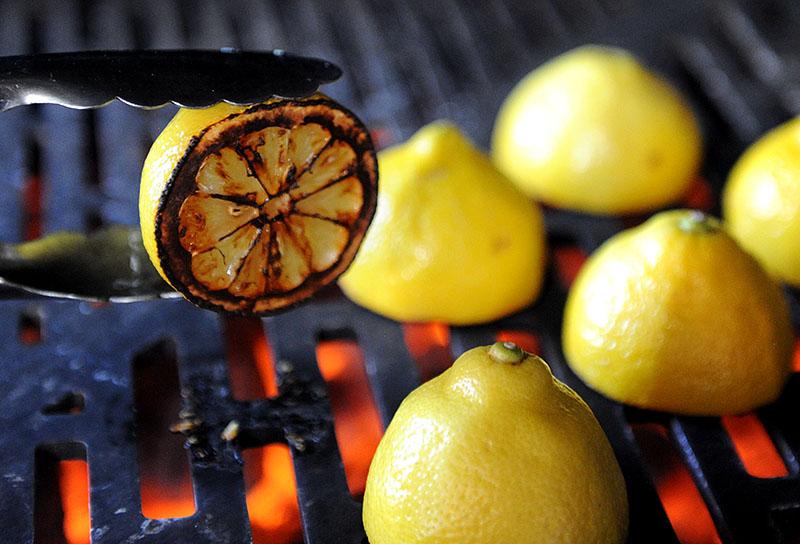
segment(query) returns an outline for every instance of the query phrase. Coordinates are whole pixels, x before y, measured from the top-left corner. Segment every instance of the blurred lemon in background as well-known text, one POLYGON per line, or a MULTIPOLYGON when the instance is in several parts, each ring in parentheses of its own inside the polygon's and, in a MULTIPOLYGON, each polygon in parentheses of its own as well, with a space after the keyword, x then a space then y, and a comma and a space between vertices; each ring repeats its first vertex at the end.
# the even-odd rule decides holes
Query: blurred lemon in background
POLYGON ((738 161, 731 172, 723 194, 723 211, 727 229, 747 251, 754 255, 773 276, 795 286, 800 286, 800 119, 795 119, 772 130, 751 146, 738 161))
POLYGON ((488 158, 468 141, 454 125, 438 121, 422 129, 405 143, 382 151, 378 156, 381 180, 376 214, 355 260, 339 282, 345 294, 357 303, 377 313, 401 321, 441 321, 462 325, 491 321, 531 304, 539 293, 543 277, 545 257, 545 239, 542 215, 536 205, 495 169, 488 158))
POLYGON ((615 400, 641 407, 685 414, 714 415, 744 412, 775 400, 790 375, 793 341, 788 308, 780 288, 766 273, 720 226, 717 220, 696 211, 680 210, 660 213, 638 227, 624 232, 607 241, 585 264, 568 295, 563 324, 564 352, 571 367, 588 385, 615 400))
POLYGON ((510 343, 497 343, 490 347, 478 347, 463 354, 450 369, 412 392, 401 404, 378 447, 367 478, 363 517, 370 544, 458 543, 494 544, 543 543, 620 544, 625 541, 628 521, 628 508, 624 481, 613 452, 601 428, 589 408, 576 393, 554 378, 545 362, 510 343))
POLYGON ((550 205, 599 214, 624 214, 656 209, 676 201, 684 194, 697 173, 701 158, 701 133, 691 109, 667 82, 649 71, 625 50, 596 46, 585 46, 563 54, 533 71, 513 89, 500 109, 494 129, 492 151, 497 167, 532 197, 550 205))

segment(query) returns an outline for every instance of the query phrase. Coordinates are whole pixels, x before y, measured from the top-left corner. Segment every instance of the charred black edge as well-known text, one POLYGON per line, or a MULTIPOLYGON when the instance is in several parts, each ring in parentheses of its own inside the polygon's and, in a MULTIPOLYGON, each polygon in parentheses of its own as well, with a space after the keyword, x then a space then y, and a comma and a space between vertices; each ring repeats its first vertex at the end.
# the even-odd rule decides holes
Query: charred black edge
MULTIPOLYGON (((187 299, 198 307, 228 314, 250 316, 269 316, 289 310, 303 303, 320 290, 333 283, 349 268, 362 242, 368 226, 372 220, 377 206, 378 178, 377 156, 368 129, 354 113, 340 104, 326 97, 305 99, 277 99, 273 102, 254 105, 238 113, 231 114, 208 126, 190 140, 185 153, 177 163, 160 197, 156 214, 155 236, 159 260, 169 283, 187 299), (362 186, 372 188, 369 199, 365 199, 358 217, 349 230, 349 240, 338 260, 332 267, 320 272, 313 273, 298 287, 282 294, 281 297, 291 298, 293 294, 302 293, 296 300, 282 307, 256 313, 253 309, 259 299, 251 300, 231 295, 221 291, 210 291, 196 284, 200 291, 211 298, 229 301, 243 307, 235 309, 228 309, 199 297, 184 286, 172 268, 172 260, 162 244, 163 213, 172 194, 176 181, 198 145, 209 130, 236 117, 262 110, 274 109, 288 104, 300 107, 322 105, 342 112, 352 121, 354 133, 360 134, 360 138, 342 137, 351 136, 322 116, 308 116, 305 122, 315 122, 324 126, 330 131, 333 138, 341 138, 353 143, 353 148, 356 153, 356 164, 366 164, 367 168, 356 174, 362 186), (318 280, 316 289, 306 286, 318 280)), ((229 146, 231 142, 224 137, 203 152, 203 158, 216 150, 229 146)), ((191 256, 181 248, 183 264, 186 270, 191 270, 191 256)))

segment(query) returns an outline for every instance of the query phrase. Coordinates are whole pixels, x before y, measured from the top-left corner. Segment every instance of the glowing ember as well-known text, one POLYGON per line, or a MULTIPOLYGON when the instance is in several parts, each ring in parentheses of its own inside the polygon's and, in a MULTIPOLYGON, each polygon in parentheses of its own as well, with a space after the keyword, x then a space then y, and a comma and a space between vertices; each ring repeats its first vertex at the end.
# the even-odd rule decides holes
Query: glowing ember
POLYGON ((363 494, 370 463, 382 435, 382 425, 373 399, 364 367, 363 356, 356 342, 347 340, 322 341, 317 347, 317 358, 321 373, 327 383, 333 411, 336 436, 344 464, 349 490, 352 495, 359 496, 363 494))
POLYGON ((727 416, 722 418, 722 423, 731 438, 735 449, 746 471, 752 476, 762 478, 772 478, 788 476, 788 471, 774 444, 758 418, 754 413, 737 416, 727 416))
POLYGON ((570 287, 587 258, 586 252, 574 245, 567 245, 565 246, 559 246, 554 248, 552 253, 556 268, 557 274, 561 284, 566 288, 570 287))
POLYGON ((706 211, 710 211, 714 205, 715 199, 712 189, 708 182, 703 178, 698 177, 691 184, 682 202, 684 207, 706 211))
POLYGON ((67 544, 90 544, 89 489, 89 481, 87 463, 83 460, 65 460, 59 462, 59 488, 64 516, 63 521, 64 536, 67 544))
POLYGON ((275 397, 278 393, 277 383, 272 369, 271 352, 263 330, 262 322, 258 319, 234 316, 226 317, 224 332, 229 366, 229 374, 233 396, 238 400, 250 400, 268 397, 275 397))
POLYGON ((154 484, 142 485, 141 490, 142 513, 145 517, 153 519, 161 519, 187 517, 195 513, 196 509, 194 501, 191 479, 181 478, 172 485, 160 485, 154 484))
POLYGON ((137 454, 139 470, 142 514, 149 519, 177 518, 191 516, 196 510, 188 456, 184 446, 184 437, 170 432, 170 426, 178 416, 181 408, 180 388, 175 347, 169 343, 158 343, 138 356, 133 364, 135 420, 137 439, 137 454))
MULTIPOLYGON (((333 412, 336 436, 343 460, 349 489, 355 497, 363 493, 369 464, 382 433, 380 420, 372 398, 360 350, 355 342, 348 340, 321 341, 316 352, 320 371, 327 384, 333 412)), ((266 447, 244 451, 247 504, 255 543, 288 544, 301 541, 302 536, 293 466, 288 446, 281 444, 273 444, 266 447)), ((232 317, 226 323, 226 334, 232 386, 236 399, 251 399, 277 395, 277 389, 270 349, 259 319, 232 317)))
MULTIPOLYGON (((243 450, 246 501, 254 544, 290 544, 302 541, 302 532, 292 460, 288 446, 281 444, 272 444, 259 448, 243 450)), ((231 384, 234 397, 240 400, 248 400, 276 396, 278 391, 270 349, 260 319, 229 316, 226 320, 225 335, 231 384)))
POLYGON ((42 198, 44 189, 42 177, 36 175, 31 175, 26 179, 22 189, 23 201, 23 215, 24 229, 23 236, 24 240, 33 240, 39 238, 42 234, 43 225, 42 224, 42 198))
POLYGON ((500 332, 496 336, 496 340, 502 342, 512 342, 527 352, 532 354, 539 355, 541 351, 539 339, 535 334, 526 331, 512 330, 505 330, 500 332))
POLYGON ((800 339, 795 341, 795 346, 793 360, 793 372, 800 372, 800 339))
POLYGON ((658 494, 668 518, 681 544, 720 544, 721 542, 709 512, 688 470, 684 464, 676 448, 669 438, 666 428, 660 424, 634 424, 633 430, 651 474, 658 494))
POLYGON ((453 357, 450 350, 450 332, 448 324, 433 322, 431 323, 408 323, 403 325, 404 339, 409 351, 416 363, 422 382, 426 381, 436 376, 448 368, 453 363, 453 357))
POLYGON ((246 501, 254 544, 294 544, 302 541, 301 523, 296 494, 296 484, 291 456, 288 446, 281 444, 272 444, 256 449, 248 449, 243 452, 245 484, 247 490, 246 501))

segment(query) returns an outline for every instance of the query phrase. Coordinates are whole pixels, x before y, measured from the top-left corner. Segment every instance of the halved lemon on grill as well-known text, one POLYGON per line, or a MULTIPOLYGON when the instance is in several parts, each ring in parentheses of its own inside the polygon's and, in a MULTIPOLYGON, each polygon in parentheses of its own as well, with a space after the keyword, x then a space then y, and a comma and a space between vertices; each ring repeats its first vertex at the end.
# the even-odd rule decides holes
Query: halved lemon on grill
POLYGON ((377 192, 377 165, 369 133, 355 116, 325 96, 319 95, 304 99, 275 99, 247 108, 222 103, 207 109, 181 109, 153 144, 143 167, 139 207, 144 245, 158 272, 180 293, 199 306, 227 312, 266 314, 297 304, 337 278, 350 265, 374 212, 377 192))

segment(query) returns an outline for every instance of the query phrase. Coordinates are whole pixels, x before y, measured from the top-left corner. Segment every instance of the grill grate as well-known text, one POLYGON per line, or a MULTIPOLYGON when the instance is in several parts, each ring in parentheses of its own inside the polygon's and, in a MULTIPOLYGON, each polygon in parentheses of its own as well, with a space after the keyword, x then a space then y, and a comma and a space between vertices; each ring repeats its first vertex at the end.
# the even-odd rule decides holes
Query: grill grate
MULTIPOLYGON (((93 542, 250 542, 239 450, 219 437, 229 420, 239 420, 245 446, 282 440, 291 446, 305 537, 308 543, 365 543, 358 502, 350 496, 335 438, 331 411, 314 353, 319 338, 345 335, 358 340, 382 422, 386 424, 402 399, 421 379, 405 344, 401 325, 359 309, 334 291, 311 304, 262 322, 278 362, 279 398, 237 402, 231 397, 221 318, 174 300, 120 306, 37 300, 3 302, 0 312, 0 400, 0 526, 7 542, 33 542, 35 460, 46 453, 57 458, 86 457, 89 467, 93 542), (134 417, 132 361, 167 338, 175 346, 186 410, 202 422, 189 448, 197 512, 189 518, 156 520, 141 515, 134 417)), ((491 1, 404 2, 299 0, 289 3, 243 0, 227 3, 212 1, 10 1, 0 3, 0 54, 104 48, 242 47, 256 49, 280 48, 334 60, 346 70, 345 78, 324 90, 356 111, 383 143, 403 140, 426 121, 449 116, 485 147, 499 103, 516 80, 554 53, 589 40, 631 47, 667 74, 696 102, 709 144, 704 175, 716 194, 735 156, 759 134, 800 109, 800 82, 792 33, 800 19, 800 8, 794 2, 720 2, 709 8, 686 0, 656 10, 643 0, 491 1)), ((719 418, 684 418, 627 409, 589 390, 566 368, 560 348, 560 320, 566 291, 552 269, 542 299, 531 309, 491 325, 451 330, 452 353, 492 342, 499 330, 534 331, 553 372, 587 399, 610 438, 626 476, 631 507, 630 543, 677 542, 631 428, 634 423, 655 422, 666 426, 706 503, 723 542, 797 542, 800 526, 800 487, 798 479, 800 384, 795 374, 780 401, 757 412, 789 469, 787 478, 757 479, 746 473, 719 418)), ((139 170, 150 143, 174 112, 174 107, 146 113, 115 103, 93 113, 40 105, 12 111, 0 117, 0 235, 11 242, 25 237, 25 196, 33 176, 42 179, 42 231, 81 230, 111 223, 135 224, 139 170)), ((624 227, 623 221, 548 210, 547 225, 552 244, 575 244, 587 253, 624 227)), ((795 318, 800 311, 792 294, 795 318)))

